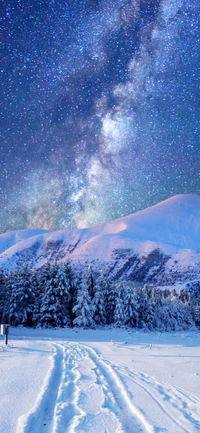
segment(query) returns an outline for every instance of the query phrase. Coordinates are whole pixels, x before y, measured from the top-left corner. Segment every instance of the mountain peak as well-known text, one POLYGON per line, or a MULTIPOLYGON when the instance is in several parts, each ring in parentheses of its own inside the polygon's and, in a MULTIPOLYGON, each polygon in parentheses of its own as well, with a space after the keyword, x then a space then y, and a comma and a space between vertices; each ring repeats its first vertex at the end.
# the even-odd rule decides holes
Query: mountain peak
POLYGON ((0 235, 0 265, 11 268, 27 260, 34 266, 41 267, 48 260, 65 260, 69 258, 72 262, 86 266, 90 263, 94 263, 99 267, 113 268, 113 262, 116 271, 119 261, 121 266, 131 270, 132 274, 139 256, 141 261, 145 257, 150 257, 150 267, 158 266, 160 260, 165 267, 165 261, 179 252, 180 262, 185 263, 189 266, 190 261, 194 264, 200 261, 199 249, 200 245, 200 195, 182 194, 170 198, 150 207, 125 217, 88 228, 58 231, 32 230, 25 230, 7 233, 0 235), (188 253, 184 253, 187 249, 188 253))

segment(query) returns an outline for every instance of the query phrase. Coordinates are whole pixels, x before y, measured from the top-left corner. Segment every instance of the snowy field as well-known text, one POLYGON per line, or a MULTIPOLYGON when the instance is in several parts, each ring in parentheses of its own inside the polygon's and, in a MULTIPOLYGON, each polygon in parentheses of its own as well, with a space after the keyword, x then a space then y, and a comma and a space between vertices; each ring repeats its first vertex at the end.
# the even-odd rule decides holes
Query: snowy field
POLYGON ((7 433, 151 433, 187 433, 200 432, 200 335, 196 332, 167 334, 134 332, 125 329, 99 330, 51 330, 12 328, 9 337, 9 346, 5 348, 2 335, 0 343, 0 433, 7 433))

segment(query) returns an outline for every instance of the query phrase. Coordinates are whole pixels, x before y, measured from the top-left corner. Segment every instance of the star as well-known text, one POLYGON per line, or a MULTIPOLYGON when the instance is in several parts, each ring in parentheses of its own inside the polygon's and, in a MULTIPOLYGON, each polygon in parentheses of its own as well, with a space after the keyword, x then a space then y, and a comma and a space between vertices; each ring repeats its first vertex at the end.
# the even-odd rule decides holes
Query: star
POLYGON ((1 151, 0 196, 1 201, 0 232, 22 228, 45 228, 58 229, 88 226, 130 214, 176 194, 189 193, 200 194, 200 156, 199 139, 200 135, 199 30, 199 0, 156 0, 151 2, 119 0, 75 2, 36 0, 27 4, 26 0, 19 0, 15 2, 3 2, 0 26, 0 54, 2 59, 0 73, 0 141, 1 151))

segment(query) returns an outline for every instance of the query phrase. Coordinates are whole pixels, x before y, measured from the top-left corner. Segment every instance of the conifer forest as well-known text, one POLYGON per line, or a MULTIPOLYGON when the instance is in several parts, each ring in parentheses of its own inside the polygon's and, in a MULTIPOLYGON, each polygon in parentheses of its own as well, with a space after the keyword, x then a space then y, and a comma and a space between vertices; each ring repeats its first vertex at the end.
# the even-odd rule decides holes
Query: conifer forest
POLYGON ((22 325, 28 327, 75 327, 94 328, 102 326, 128 327, 149 330, 167 331, 186 330, 200 326, 200 290, 182 289, 177 294, 176 290, 161 289, 148 286, 139 286, 130 281, 111 281, 101 273, 93 272, 91 264, 85 273, 75 272, 69 262, 61 263, 52 263, 48 262, 40 269, 31 269, 27 262, 19 269, 6 272, 1 268, 0 275, 0 317, 1 323, 7 323, 13 326, 22 325))

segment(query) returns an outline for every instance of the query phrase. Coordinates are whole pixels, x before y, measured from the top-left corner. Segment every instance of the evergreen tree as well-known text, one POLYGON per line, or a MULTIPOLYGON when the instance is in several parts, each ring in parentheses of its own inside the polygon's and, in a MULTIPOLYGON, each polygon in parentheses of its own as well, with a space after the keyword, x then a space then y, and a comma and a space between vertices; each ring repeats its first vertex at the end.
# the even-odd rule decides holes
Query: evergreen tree
POLYGON ((166 289, 162 290, 162 304, 163 302, 163 301, 169 297, 171 293, 169 289, 166 289))
POLYGON ((27 263, 25 262, 20 271, 16 274, 16 278, 13 287, 11 295, 10 304, 10 308, 9 319, 11 324, 15 326, 22 324, 25 326, 33 326, 33 315, 35 300, 35 294, 34 289, 31 285, 31 271, 27 263))
POLYGON ((151 297, 153 302, 154 308, 158 308, 158 307, 162 306, 162 290, 158 289, 160 288, 154 288, 153 286, 151 293, 151 297))
POLYGON ((125 319, 124 310, 123 295, 121 291, 118 294, 116 301, 116 304, 114 312, 114 321, 117 326, 121 326, 124 325, 125 319))
POLYGON ((78 273, 74 276, 73 274, 72 290, 72 294, 70 306, 71 318, 72 324, 73 326, 73 322, 76 317, 76 315, 74 311, 74 307, 75 307, 77 303, 78 293, 81 289, 82 285, 82 276, 81 272, 76 272, 78 273))
POLYGON ((51 279, 51 273, 52 265, 48 260, 43 267, 37 272, 37 277, 39 296, 39 298, 40 304, 43 297, 43 296, 46 292, 47 287, 49 283, 50 277, 51 279))
POLYGON ((94 305, 94 320, 96 324, 105 324, 106 322, 106 317, 105 298, 105 283, 104 278, 102 272, 99 277, 97 279, 95 286, 95 292, 93 301, 94 305))
POLYGON ((136 292, 137 291, 130 288, 128 288, 125 294, 124 301, 124 306, 125 324, 126 324, 133 327, 137 327, 138 326, 139 316, 139 306, 138 297, 136 292))
POLYGON ((34 326, 37 326, 40 322, 40 310, 41 302, 40 287, 38 279, 38 271, 37 271, 34 269, 32 269, 31 276, 31 286, 33 290, 34 296, 34 304, 32 320, 34 326))
POLYGON ((72 312, 74 304, 75 305, 77 297, 77 282, 76 280, 69 261, 67 260, 64 264, 64 270, 66 282, 68 288, 69 298, 69 313, 70 323, 68 323, 72 325, 72 323, 75 317, 74 318, 73 311, 72 312))
POLYGON ((94 298, 95 288, 95 283, 92 267, 92 265, 90 265, 88 266, 87 279, 88 291, 91 298, 92 299, 94 298))
POLYGON ((65 293, 64 284, 64 278, 65 280, 63 269, 63 267, 61 272, 57 263, 58 262, 54 262, 50 267, 48 274, 48 278, 49 278, 46 282, 46 290, 42 298, 40 313, 41 318, 40 319, 41 325, 46 327, 50 327, 63 326, 67 324, 68 320, 68 316, 66 313, 66 306, 65 302, 68 295, 65 293), (62 303, 64 299, 64 305, 62 303))
POLYGON ((198 328, 199 326, 200 328, 200 303, 198 306, 198 304, 194 306, 192 311, 192 315, 194 322, 198 328))
POLYGON ((70 304, 71 294, 70 296, 71 288, 71 277, 70 279, 68 275, 67 277, 66 269, 66 265, 62 264, 60 264, 58 268, 58 270, 55 281, 57 288, 57 296, 59 300, 60 304, 60 310, 61 314, 60 321, 62 325, 70 325, 71 323, 70 310, 70 304))
POLYGON ((139 327, 143 328, 147 328, 148 330, 152 330, 153 328, 153 321, 155 310, 155 305, 152 296, 152 288, 150 288, 145 285, 141 290, 140 288, 140 298, 139 319, 139 327))
POLYGON ((90 294, 89 294, 87 281, 84 279, 82 279, 81 285, 78 289, 77 296, 77 300, 76 304, 73 308, 73 313, 74 313, 76 317, 73 321, 73 325, 80 327, 84 327, 88 328, 94 326, 94 319, 93 321, 94 313, 94 306, 92 302, 90 294))
POLYGON ((6 297, 6 284, 4 271, 2 268, 0 271, 0 323, 2 323, 4 308, 5 301, 6 297))
POLYGON ((16 277, 12 285, 12 290, 10 296, 9 308, 8 321, 11 325, 17 326, 20 322, 21 318, 18 318, 18 313, 17 306, 18 308, 17 290, 17 284, 16 286, 17 280, 17 274, 16 272, 15 277, 16 277))
POLYGON ((161 331, 171 331, 186 330, 194 328, 194 323, 188 306, 178 302, 167 299, 163 305, 156 310, 153 323, 154 329, 161 331))
POLYGON ((10 323, 10 305, 12 292, 15 286, 16 276, 16 272, 14 269, 13 271, 9 271, 5 278, 6 290, 6 294, 4 306, 2 321, 4 323, 10 323))
POLYGON ((170 293, 170 298, 171 300, 176 301, 177 297, 178 299, 178 294, 176 292, 175 288, 173 288, 170 293))
POLYGON ((111 284, 107 290, 105 291, 107 292, 106 297, 105 308, 106 306, 106 319, 108 324, 114 323, 114 314, 116 306, 117 296, 118 298, 118 292, 114 284, 111 284))

